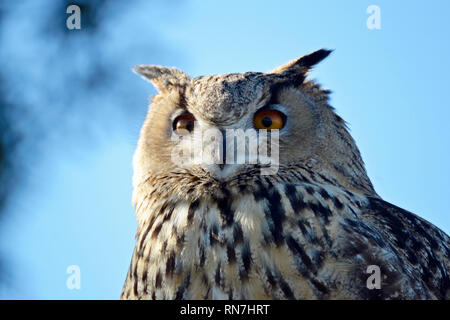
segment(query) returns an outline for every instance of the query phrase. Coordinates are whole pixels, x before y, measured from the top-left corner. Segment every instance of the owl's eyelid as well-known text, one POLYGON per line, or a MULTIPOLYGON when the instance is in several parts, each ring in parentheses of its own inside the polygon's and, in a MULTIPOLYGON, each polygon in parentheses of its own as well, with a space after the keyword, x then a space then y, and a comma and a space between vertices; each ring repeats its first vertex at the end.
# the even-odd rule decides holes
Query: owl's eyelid
MULTIPOLYGON (((279 104, 270 104, 256 110, 254 114, 255 115, 262 111, 269 110, 274 110, 280 112, 283 116, 284 119, 282 120, 286 121, 289 115, 289 110, 288 112, 287 108, 279 104)), ((283 128, 284 129, 285 125, 283 128)))
POLYGON ((280 104, 269 104, 259 109, 255 112, 255 114, 261 111, 266 110, 275 110, 280 112, 287 116, 288 116, 289 112, 288 112, 287 108, 280 104))
POLYGON ((177 111, 173 112, 170 118, 170 120, 172 123, 178 118, 181 116, 190 115, 196 119, 196 118, 193 114, 188 111, 183 109, 184 110, 179 109, 181 110, 175 110, 177 111))

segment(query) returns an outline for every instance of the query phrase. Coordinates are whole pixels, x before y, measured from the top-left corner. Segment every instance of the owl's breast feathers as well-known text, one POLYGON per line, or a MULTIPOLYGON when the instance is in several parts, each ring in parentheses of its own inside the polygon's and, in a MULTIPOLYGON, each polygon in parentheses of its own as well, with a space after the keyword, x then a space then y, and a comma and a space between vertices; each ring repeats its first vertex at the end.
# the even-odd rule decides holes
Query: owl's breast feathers
POLYGON ((267 179, 255 184, 255 188, 223 188, 219 195, 214 192, 202 198, 184 199, 163 198, 149 194, 143 195, 137 208, 148 213, 141 223, 135 250, 122 295, 126 299, 362 299, 450 299, 450 238, 436 227, 413 214, 392 205, 378 198, 357 194, 332 186, 312 183, 274 184, 267 179), (368 266, 378 266, 380 273, 380 289, 368 286, 368 266))

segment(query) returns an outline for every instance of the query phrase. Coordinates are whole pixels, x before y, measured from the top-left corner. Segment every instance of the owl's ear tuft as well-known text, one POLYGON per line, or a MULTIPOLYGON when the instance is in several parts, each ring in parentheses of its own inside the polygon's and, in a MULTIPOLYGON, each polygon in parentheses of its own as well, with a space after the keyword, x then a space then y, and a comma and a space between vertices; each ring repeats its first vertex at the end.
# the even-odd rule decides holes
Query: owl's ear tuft
POLYGON ((287 63, 275 69, 271 73, 275 74, 296 75, 294 74, 300 75, 304 75, 309 72, 312 67, 320 62, 328 56, 333 50, 321 49, 314 52, 294 60, 287 63))
POLYGON ((189 79, 189 77, 183 72, 177 69, 173 68, 166 67, 154 65, 140 65, 133 67, 133 71, 137 74, 141 75, 145 79, 151 82, 156 88, 160 92, 165 92, 170 90, 175 87, 184 86, 189 79))

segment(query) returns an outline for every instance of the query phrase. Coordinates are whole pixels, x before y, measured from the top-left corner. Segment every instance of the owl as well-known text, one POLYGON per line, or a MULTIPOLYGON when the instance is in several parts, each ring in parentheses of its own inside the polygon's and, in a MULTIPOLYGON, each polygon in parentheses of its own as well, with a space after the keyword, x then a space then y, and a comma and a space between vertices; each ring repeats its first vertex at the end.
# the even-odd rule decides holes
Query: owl
POLYGON ((154 84, 159 93, 152 98, 133 159, 133 197, 138 223, 136 246, 122 292, 121 299, 450 299, 450 238, 440 229, 414 214, 384 201, 376 192, 367 174, 361 155, 343 120, 328 103, 330 92, 306 77, 311 68, 328 56, 331 51, 322 49, 290 62, 268 73, 252 72, 192 77, 177 69, 150 65, 136 66, 134 71, 154 84))

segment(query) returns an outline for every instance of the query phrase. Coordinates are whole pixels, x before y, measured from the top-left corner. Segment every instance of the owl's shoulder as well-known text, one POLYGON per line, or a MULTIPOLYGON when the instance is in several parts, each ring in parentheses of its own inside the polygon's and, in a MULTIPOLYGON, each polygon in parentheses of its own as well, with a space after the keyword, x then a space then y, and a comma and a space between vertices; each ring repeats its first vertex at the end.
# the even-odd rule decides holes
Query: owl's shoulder
POLYGON ((367 207, 362 213, 363 218, 373 223, 398 249, 404 253, 413 264, 421 264, 432 269, 439 267, 439 260, 444 262, 443 268, 450 272, 450 237, 436 226, 415 214, 392 204, 379 198, 368 197, 369 201, 367 207))
MULTIPOLYGON (((408 211, 394 205, 377 197, 356 194, 343 189, 311 184, 302 183, 281 185, 294 213, 300 220, 311 215, 317 225, 323 226, 321 237, 329 237, 327 252, 343 261, 350 261, 353 266, 349 272, 357 274, 359 269, 365 270, 369 265, 379 266, 384 277, 384 287, 382 293, 385 298, 400 296, 415 298, 450 298, 450 237, 431 223, 408 211)), ((376 292, 368 291, 369 297, 376 292)))

